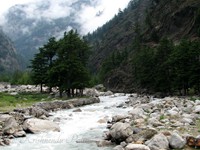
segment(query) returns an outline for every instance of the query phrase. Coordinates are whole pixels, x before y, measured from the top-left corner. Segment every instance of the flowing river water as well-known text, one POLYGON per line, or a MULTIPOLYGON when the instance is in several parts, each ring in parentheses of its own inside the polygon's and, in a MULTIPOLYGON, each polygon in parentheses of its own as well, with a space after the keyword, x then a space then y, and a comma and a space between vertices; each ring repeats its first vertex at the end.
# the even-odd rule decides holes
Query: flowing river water
POLYGON ((109 119, 114 115, 121 114, 126 114, 132 108, 117 108, 116 106, 120 104, 125 102, 129 95, 119 94, 115 94, 115 96, 104 96, 100 97, 101 102, 96 104, 85 106, 80 108, 83 112, 74 112, 72 111, 78 108, 67 110, 56 111, 50 119, 54 119, 59 120, 59 124, 61 131, 59 132, 54 132, 35 134, 30 134, 26 136, 28 137, 23 138, 13 139, 11 145, 0 149, 4 150, 62 150, 97 150, 95 149, 104 150, 110 150, 114 147, 107 147, 99 148, 94 141, 101 139, 104 131, 106 131, 106 124, 104 120, 109 119), (103 123, 101 122, 103 119, 103 123))

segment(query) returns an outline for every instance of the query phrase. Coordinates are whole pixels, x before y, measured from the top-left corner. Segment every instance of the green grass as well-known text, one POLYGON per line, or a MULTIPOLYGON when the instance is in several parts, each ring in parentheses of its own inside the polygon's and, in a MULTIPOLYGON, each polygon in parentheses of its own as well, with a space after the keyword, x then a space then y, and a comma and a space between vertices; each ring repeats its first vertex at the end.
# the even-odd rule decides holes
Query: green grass
POLYGON ((48 99, 48 94, 34 93, 20 93, 16 95, 11 95, 8 93, 0 93, 0 112, 3 112, 13 110, 15 108, 21 108, 30 106, 37 102, 45 101, 49 101, 53 99, 49 98, 48 99))

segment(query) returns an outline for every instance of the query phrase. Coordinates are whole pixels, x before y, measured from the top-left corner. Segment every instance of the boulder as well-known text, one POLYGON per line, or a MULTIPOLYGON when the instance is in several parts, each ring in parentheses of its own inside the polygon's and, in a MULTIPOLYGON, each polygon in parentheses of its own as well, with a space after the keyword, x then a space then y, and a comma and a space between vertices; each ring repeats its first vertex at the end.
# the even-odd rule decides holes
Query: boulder
POLYGON ((32 119, 28 119, 24 122, 23 127, 23 129, 28 132, 35 133, 43 132, 52 131, 60 131, 60 130, 59 126, 55 123, 51 121, 47 120, 45 120, 34 118, 30 118, 32 119))
POLYGON ((147 146, 140 144, 128 144, 125 148, 125 150, 149 150, 151 149, 147 146))
POLYGON ((4 123, 4 125, 3 129, 2 129, 4 134, 7 135, 11 135, 18 131, 22 130, 18 123, 16 121, 13 117, 8 118, 4 123))
POLYGON ((133 110, 129 111, 129 114, 133 116, 135 120, 136 119, 141 118, 142 117, 143 119, 144 114, 144 110, 141 108, 134 108, 133 110))
POLYGON ((111 127, 110 132, 113 142, 114 141, 117 143, 119 143, 125 140, 131 135, 133 134, 133 131, 131 126, 127 123, 124 123, 118 122, 116 123, 111 127))
POLYGON ((145 141, 149 140, 155 135, 158 133, 155 129, 151 128, 153 129, 149 128, 151 129, 146 128, 148 129, 142 129, 138 131, 135 132, 135 130, 132 131, 134 131, 133 133, 135 134, 133 134, 126 139, 127 144, 128 143, 132 143, 132 142, 136 143, 140 143, 140 144, 145 142, 145 141))
POLYGON ((169 144, 171 148, 176 149, 181 149, 185 146, 186 142, 179 134, 175 133, 173 133, 169 138, 169 144))
POLYGON ((33 107, 29 108, 29 115, 30 115, 34 117, 39 118, 44 115, 44 116, 49 117, 50 115, 47 111, 39 107, 33 107))
POLYGON ((99 96, 99 92, 94 88, 86 88, 85 90, 84 88, 83 94, 86 96, 99 96))
POLYGON ((196 113, 200 113, 200 105, 198 105, 194 107, 194 111, 192 112, 196 113))
POLYGON ((167 137, 166 139, 166 135, 165 137, 162 133, 155 135, 152 139, 146 142, 145 145, 146 145, 152 150, 158 150, 165 149, 165 150, 169 149, 169 143, 167 137))

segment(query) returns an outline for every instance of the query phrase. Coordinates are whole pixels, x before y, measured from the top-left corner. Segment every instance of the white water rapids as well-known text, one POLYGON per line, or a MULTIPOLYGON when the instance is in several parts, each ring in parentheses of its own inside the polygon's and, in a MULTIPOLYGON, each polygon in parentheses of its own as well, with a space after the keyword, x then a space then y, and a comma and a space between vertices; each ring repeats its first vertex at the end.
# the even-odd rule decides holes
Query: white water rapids
POLYGON ((104 150, 111 150, 113 147, 108 147, 98 148, 94 140, 102 139, 103 132, 107 130, 106 127, 106 123, 99 123, 98 121, 101 119, 110 118, 114 115, 121 114, 126 114, 131 108, 116 108, 116 106, 122 103, 126 100, 128 96, 125 96, 121 94, 115 94, 115 96, 104 96, 100 97, 101 102, 96 104, 81 107, 82 112, 73 112, 73 110, 78 108, 67 110, 63 110, 53 113, 53 117, 49 119, 60 118, 59 124, 61 131, 59 132, 54 132, 35 134, 28 134, 26 138, 21 138, 13 139, 10 146, 5 147, 1 147, 2 150, 97 150, 95 149, 104 150))

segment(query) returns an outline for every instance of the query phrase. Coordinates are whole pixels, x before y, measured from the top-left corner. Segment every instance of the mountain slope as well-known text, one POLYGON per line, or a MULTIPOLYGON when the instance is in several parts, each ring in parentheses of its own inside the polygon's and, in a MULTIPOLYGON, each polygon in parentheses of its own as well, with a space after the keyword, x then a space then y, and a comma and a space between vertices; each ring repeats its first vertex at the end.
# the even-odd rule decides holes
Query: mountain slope
POLYGON ((123 12, 119 12, 113 19, 93 33, 88 35, 87 38, 90 42, 93 47, 93 54, 90 61, 90 68, 95 72, 99 73, 102 66, 109 56, 113 57, 113 53, 122 53, 127 51, 129 57, 124 60, 106 74, 106 76, 104 80, 104 84, 110 89, 114 91, 121 92, 132 92, 136 90, 136 86, 134 84, 134 71, 132 67, 132 60, 134 53, 137 49, 134 48, 137 43, 137 41, 139 38, 142 45, 148 45, 154 47, 158 44, 159 40, 165 37, 171 38, 174 42, 178 43, 182 38, 193 39, 197 39, 199 35, 200 29, 200 2, 197 0, 184 0, 180 1, 162 0, 138 0, 136 1, 131 1, 128 7, 123 12))
POLYGON ((16 50, 13 45, 13 44, 9 38, 3 33, 2 29, 0 29, 0 74, 4 72, 12 72, 18 69, 20 69, 19 64, 19 62, 17 58, 16 50))

